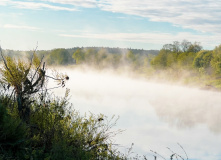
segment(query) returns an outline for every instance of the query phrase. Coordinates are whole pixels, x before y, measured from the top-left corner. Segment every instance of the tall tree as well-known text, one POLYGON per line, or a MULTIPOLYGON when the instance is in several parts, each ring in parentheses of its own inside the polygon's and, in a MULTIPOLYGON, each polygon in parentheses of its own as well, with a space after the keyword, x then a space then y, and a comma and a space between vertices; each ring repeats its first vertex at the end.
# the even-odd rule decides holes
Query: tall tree
POLYGON ((198 52, 196 57, 195 58, 193 62, 194 67, 197 68, 204 68, 204 69, 209 67, 210 66, 210 62, 212 58, 212 51, 203 50, 199 52, 198 52))
POLYGON ((78 64, 83 63, 85 59, 85 53, 81 50, 83 49, 78 49, 73 53, 72 57, 75 61, 77 65, 78 64))
POLYGON ((192 43, 186 40, 183 40, 180 45, 181 49, 183 52, 187 52, 187 51, 192 44, 192 43))
POLYGON ((190 45, 187 51, 188 52, 192 52, 196 53, 202 50, 203 47, 200 45, 200 42, 194 42, 194 43, 190 45))

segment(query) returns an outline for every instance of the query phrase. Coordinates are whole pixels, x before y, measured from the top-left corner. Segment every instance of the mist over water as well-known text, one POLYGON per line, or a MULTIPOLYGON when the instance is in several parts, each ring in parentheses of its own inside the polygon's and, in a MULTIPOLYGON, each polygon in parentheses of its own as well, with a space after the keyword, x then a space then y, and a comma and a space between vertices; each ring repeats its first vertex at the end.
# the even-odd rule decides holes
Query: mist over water
MULTIPOLYGON (((120 116, 116 127, 125 130, 123 133, 115 137, 115 144, 121 144, 120 150, 126 152, 126 148, 130 147, 131 143, 135 143, 133 152, 143 155, 147 155, 148 159, 153 159, 150 149, 156 151, 168 159, 171 153, 166 147, 170 148, 175 152, 185 157, 185 155, 181 148, 177 145, 177 142, 183 146, 187 153, 190 159, 205 160, 203 159, 218 160, 221 156, 221 124, 220 126, 221 118, 221 93, 217 92, 202 90, 195 88, 189 88, 182 86, 167 84, 157 83, 138 78, 130 78, 127 74, 123 75, 115 74, 114 72, 94 71, 87 69, 82 70, 76 69, 60 69, 60 72, 65 73, 71 78, 66 87, 69 88, 71 97, 70 101, 73 105, 74 109, 78 110, 83 114, 89 111, 96 114, 101 113, 110 117, 113 115, 120 116)), ((56 94, 63 96, 65 90, 60 89, 55 90, 56 94)))

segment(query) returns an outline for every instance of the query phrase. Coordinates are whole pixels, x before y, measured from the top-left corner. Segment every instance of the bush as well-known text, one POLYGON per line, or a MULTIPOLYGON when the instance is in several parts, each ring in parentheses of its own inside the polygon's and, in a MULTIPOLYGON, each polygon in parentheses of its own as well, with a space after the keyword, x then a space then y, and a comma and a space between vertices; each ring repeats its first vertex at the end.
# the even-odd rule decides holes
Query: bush
MULTIPOLYGON (((1 146, 0 155, 0 159, 49 159, 58 160, 62 159, 69 160, 74 159, 78 160, 99 159, 123 159, 113 150, 110 138, 121 131, 111 131, 111 129, 116 123, 117 118, 112 117, 110 121, 103 114, 95 115, 91 113, 89 115, 81 116, 80 113, 72 109, 68 103, 67 98, 59 98, 55 97, 53 98, 48 96, 44 100, 44 102, 41 101, 33 103, 31 107, 31 113, 29 125, 27 124, 20 119, 18 113, 16 110, 17 105, 15 103, 9 113, 9 102, 4 104, 0 103, 0 148, 1 146)), ((4 98, 1 98, 2 103, 4 98)))
POLYGON ((1 97, 0 104, 0 157, 3 159, 17 159, 24 158, 26 154, 26 148, 25 148, 27 140, 27 128, 25 124, 16 116, 13 116, 13 114, 9 114, 8 109, 6 104, 4 104, 2 100, 5 98, 1 97))

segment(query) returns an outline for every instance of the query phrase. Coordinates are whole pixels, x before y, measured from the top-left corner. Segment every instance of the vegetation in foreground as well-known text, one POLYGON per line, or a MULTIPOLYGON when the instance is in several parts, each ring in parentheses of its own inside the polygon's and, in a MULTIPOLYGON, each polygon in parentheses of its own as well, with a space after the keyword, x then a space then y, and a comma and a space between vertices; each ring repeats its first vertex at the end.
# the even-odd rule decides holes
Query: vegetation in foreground
POLYGON ((82 116, 76 111, 72 109, 68 102, 68 96, 69 90, 66 90, 64 98, 52 97, 46 85, 49 78, 51 78, 57 81, 60 87, 65 87, 65 81, 69 79, 67 75, 57 74, 54 77, 48 76, 45 68, 45 64, 34 53, 30 63, 26 63, 20 60, 16 61, 9 57, 3 58, 4 64, 0 71, 1 73, 1 84, 0 107, 0 159, 54 159, 74 159, 78 160, 99 159, 124 159, 126 158, 114 149, 110 138, 121 131, 112 131, 111 128, 116 124, 116 117, 109 120, 102 114, 98 115, 89 114, 89 115, 82 116))

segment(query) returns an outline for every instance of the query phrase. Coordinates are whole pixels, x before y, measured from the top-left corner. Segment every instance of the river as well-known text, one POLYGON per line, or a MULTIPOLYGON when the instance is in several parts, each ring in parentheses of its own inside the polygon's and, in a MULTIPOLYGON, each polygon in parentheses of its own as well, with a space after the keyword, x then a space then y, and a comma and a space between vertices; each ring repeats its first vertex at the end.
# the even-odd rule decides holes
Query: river
MULTIPOLYGON (((142 155, 146 155, 148 159, 154 159, 150 150, 156 151, 161 155, 168 159, 172 152, 167 147, 186 158, 184 151, 177 143, 181 144, 190 159, 195 160, 220 160, 221 158, 221 109, 221 93, 212 91, 201 90, 196 88, 190 88, 178 85, 157 83, 152 81, 148 81, 140 78, 132 78, 125 74, 123 75, 115 74, 112 72, 98 72, 87 69, 83 70, 73 69, 62 69, 61 72, 66 72, 71 80, 67 83, 66 87, 70 89, 70 93, 71 97, 70 101, 75 109, 79 111, 83 114, 89 111, 96 114, 101 113, 109 117, 115 115, 120 117, 115 128, 119 128, 125 130, 122 134, 117 135, 114 139, 116 144, 120 144, 119 148, 124 153, 126 153, 131 144, 134 143, 133 152, 142 155)), ((54 91, 59 95, 63 95, 64 90, 60 89, 54 91)))

